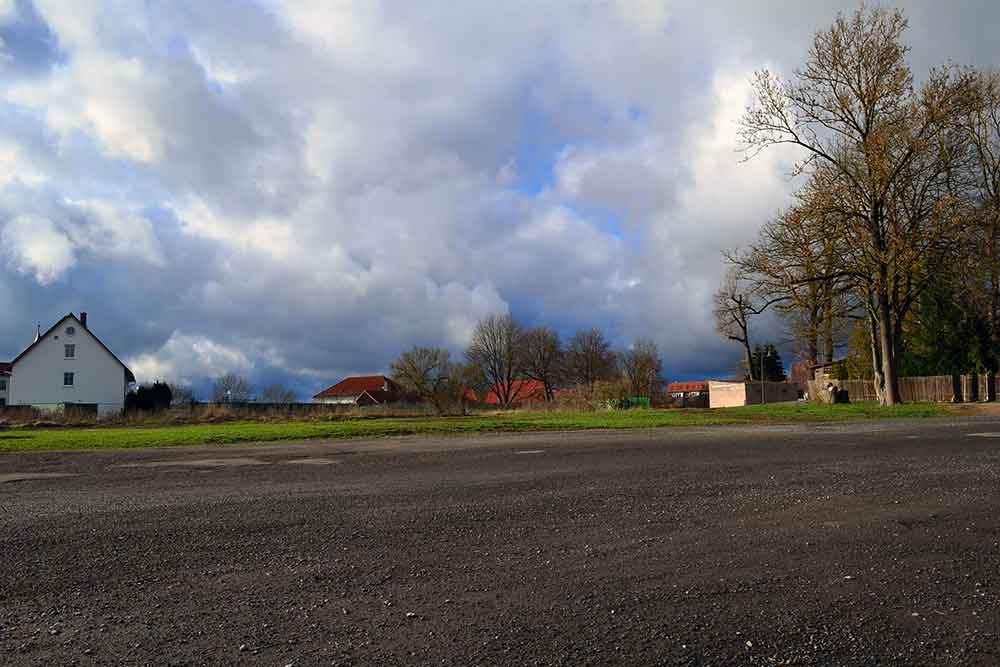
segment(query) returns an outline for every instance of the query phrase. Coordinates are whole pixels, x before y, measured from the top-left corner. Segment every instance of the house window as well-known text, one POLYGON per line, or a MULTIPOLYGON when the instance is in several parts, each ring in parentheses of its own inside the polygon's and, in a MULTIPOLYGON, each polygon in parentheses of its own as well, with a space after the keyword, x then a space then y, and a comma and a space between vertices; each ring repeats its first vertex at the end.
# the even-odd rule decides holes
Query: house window
POLYGON ((65 354, 65 359, 75 359, 75 344, 64 344, 65 354))
POLYGON ((74 386, 75 374, 71 372, 66 372, 68 373, 64 373, 64 386, 69 387, 74 386))
POLYGON ((7 390, 7 380, 5 379, 0 379, 0 392, 6 392, 7 390))

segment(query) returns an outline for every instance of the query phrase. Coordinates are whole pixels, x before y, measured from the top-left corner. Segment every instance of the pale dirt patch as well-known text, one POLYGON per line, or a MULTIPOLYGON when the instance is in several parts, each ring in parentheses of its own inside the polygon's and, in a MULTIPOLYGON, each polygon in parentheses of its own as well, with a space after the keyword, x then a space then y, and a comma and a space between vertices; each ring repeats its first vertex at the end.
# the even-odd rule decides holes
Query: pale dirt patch
POLYGON ((27 472, 25 473, 12 473, 0 474, 0 484, 26 481, 52 479, 71 477, 76 475, 69 473, 55 473, 33 472, 27 472))
POLYGON ((301 459, 296 459, 285 461, 286 464, 301 465, 316 465, 320 466, 331 465, 341 463, 339 460, 323 458, 303 458, 301 459))

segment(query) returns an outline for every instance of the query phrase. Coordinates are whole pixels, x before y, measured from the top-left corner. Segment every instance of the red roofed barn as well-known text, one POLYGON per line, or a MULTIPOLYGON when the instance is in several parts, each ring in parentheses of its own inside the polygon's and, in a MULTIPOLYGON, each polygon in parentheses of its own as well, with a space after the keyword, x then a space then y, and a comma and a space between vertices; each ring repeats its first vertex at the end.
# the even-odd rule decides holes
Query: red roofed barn
POLYGON ((349 377, 313 397, 314 401, 320 403, 364 406, 369 405, 378 405, 400 401, 403 397, 403 391, 395 382, 384 376, 359 376, 349 377))
MULTIPOLYGON (((534 403, 540 403, 546 400, 545 386, 542 382, 534 380, 513 380, 511 384, 511 395, 513 404, 534 403)), ((491 388, 483 403, 487 405, 502 405, 503 401, 499 397, 495 388, 491 388)), ((480 402, 474 391, 470 389, 466 391, 466 399, 472 402, 480 402)))

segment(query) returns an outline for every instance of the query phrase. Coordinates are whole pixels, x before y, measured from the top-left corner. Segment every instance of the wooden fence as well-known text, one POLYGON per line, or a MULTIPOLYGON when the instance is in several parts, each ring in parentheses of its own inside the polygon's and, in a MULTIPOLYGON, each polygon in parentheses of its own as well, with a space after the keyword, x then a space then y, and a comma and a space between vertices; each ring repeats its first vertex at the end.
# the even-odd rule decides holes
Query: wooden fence
MULTIPOLYGON (((983 375, 955 375, 948 376, 904 377, 899 380, 901 399, 905 402, 949 402, 953 403, 966 402, 994 401, 998 394, 998 377, 983 375)), ((873 382, 869 380, 831 380, 829 381, 809 381, 809 395, 817 401, 830 382, 839 389, 847 391, 851 401, 873 401, 877 399, 873 382)))

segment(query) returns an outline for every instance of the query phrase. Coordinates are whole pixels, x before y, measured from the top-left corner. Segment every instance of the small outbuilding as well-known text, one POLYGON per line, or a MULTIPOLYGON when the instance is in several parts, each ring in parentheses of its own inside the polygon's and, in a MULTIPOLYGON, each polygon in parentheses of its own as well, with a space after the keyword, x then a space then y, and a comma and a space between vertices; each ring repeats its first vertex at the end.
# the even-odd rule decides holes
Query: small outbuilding
POLYGON ((785 382, 731 382, 709 381, 709 402, 711 408, 732 407, 770 403, 792 402, 797 400, 800 393, 796 384, 785 382))
POLYGON ((708 381, 697 381, 695 382, 675 382, 668 385, 666 393, 670 404, 675 407, 694 407, 705 408, 709 407, 710 388, 708 381))

